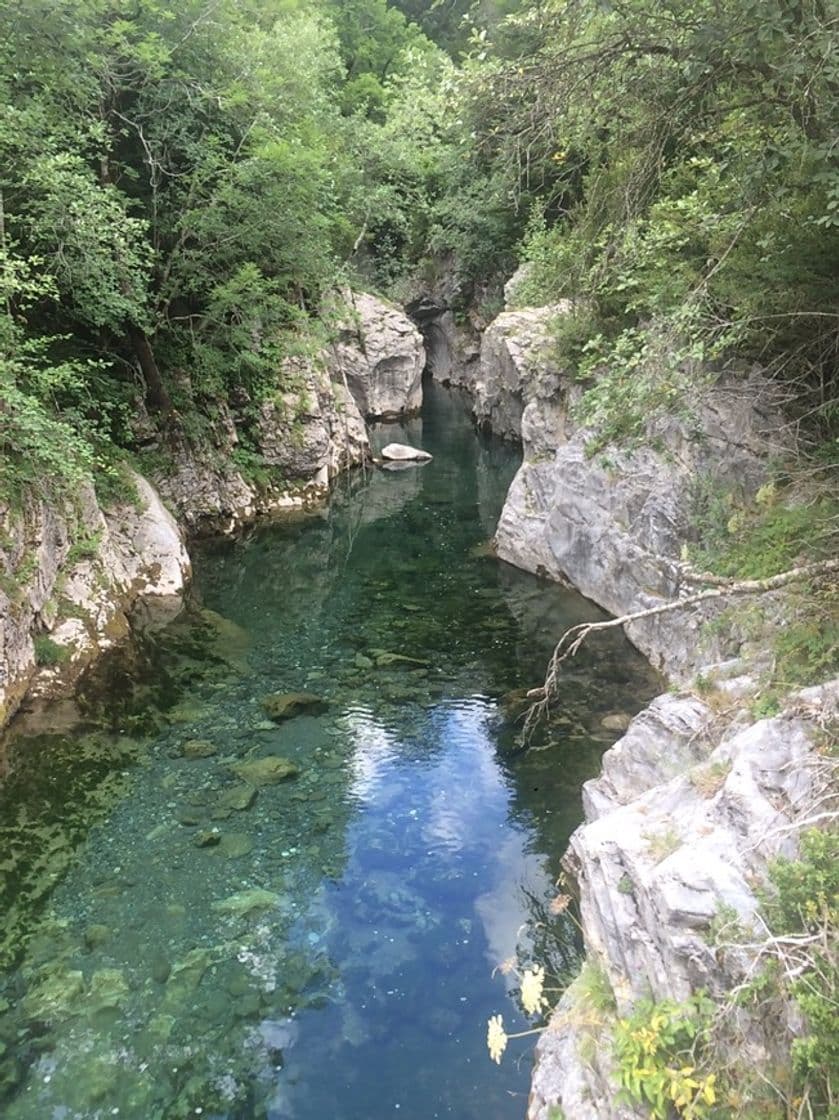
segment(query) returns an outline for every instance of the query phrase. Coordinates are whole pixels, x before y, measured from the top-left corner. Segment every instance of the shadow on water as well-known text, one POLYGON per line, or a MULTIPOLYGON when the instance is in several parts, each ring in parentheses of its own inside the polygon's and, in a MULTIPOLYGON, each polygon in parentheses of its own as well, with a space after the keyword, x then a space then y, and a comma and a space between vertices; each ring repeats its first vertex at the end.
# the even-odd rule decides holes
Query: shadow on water
POLYGON ((427 447, 436 457, 426 467, 343 479, 326 511, 294 523, 264 526, 235 540, 203 545, 196 558, 195 603, 174 625, 112 658, 86 685, 72 725, 40 714, 37 735, 20 732, 7 744, 11 771, 0 793, 0 888, 4 917, 0 956, 0 1100, 6 1120, 237 1118, 514 1120, 525 1112, 530 1052, 497 1068, 484 1051, 485 1020, 500 1010, 511 1030, 528 1025, 516 1003, 515 974, 492 971, 517 953, 524 964, 535 954, 561 976, 572 971, 579 952, 572 920, 550 914, 562 849, 580 817, 580 783, 595 773, 603 748, 616 737, 600 725, 606 713, 637 711, 656 683, 639 657, 615 634, 582 651, 565 676, 557 712, 533 750, 515 756, 524 690, 539 682, 554 639, 566 626, 599 613, 579 596, 496 562, 487 546, 519 458, 513 448, 475 434, 461 403, 432 386, 421 419, 375 432, 380 445, 395 438, 427 447), (266 696, 302 693, 286 720, 266 696))

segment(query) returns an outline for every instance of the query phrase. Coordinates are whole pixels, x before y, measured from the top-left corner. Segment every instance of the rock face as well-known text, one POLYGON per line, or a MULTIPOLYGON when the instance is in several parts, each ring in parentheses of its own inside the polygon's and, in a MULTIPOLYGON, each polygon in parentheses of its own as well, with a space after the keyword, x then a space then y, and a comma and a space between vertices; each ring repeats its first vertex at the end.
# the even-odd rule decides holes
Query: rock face
MULTIPOLYGON (((643 447, 628 451, 610 446, 607 453, 589 454, 590 433, 573 418, 581 388, 554 366, 549 345, 550 324, 568 308, 559 306, 502 313, 485 334, 475 400, 476 417, 504 436, 521 436, 525 459, 510 489, 495 536, 499 556, 517 566, 568 582, 614 615, 642 610, 678 597, 682 590, 681 548, 692 537, 691 516, 698 480, 752 494, 765 480, 773 433, 781 429, 769 383, 758 375, 698 388, 688 418, 674 414, 652 423, 643 447)), ((634 623, 627 634, 656 667, 679 679, 696 672, 699 631, 708 614, 682 612, 634 623)), ((728 652, 709 648, 706 660, 714 660, 728 652)))
POLYGON ((92 488, 84 488, 76 496, 74 514, 62 513, 40 501, 30 501, 22 511, 0 510, 4 542, 0 555, 0 711, 0 727, 7 722, 28 690, 34 698, 69 695, 82 672, 98 655, 128 634, 130 621, 142 625, 164 624, 179 612, 191 569, 182 533, 151 484, 138 475, 133 476, 136 500, 102 512, 92 488))
POLYGON ((171 449, 172 462, 155 479, 164 497, 191 533, 230 532, 260 516, 304 507, 323 498, 331 481, 343 470, 363 462, 370 455, 366 427, 353 398, 342 383, 331 380, 329 367, 323 362, 288 362, 282 379, 298 386, 261 402, 251 437, 258 450, 254 461, 262 478, 237 465, 237 453, 241 448, 240 432, 228 406, 219 403, 212 438, 196 448, 181 437, 171 449))
MULTIPOLYGON (((528 1120, 547 1120, 557 1107, 574 1120, 617 1120, 646 1115, 616 1101, 617 1088, 611 1062, 611 1028, 615 1016, 626 1015, 640 999, 683 999, 700 989, 719 997, 747 978, 752 955, 743 948, 719 949, 710 936, 711 923, 724 906, 749 930, 759 905, 754 886, 765 878, 767 860, 796 854, 796 826, 818 795, 820 727, 839 714, 839 680, 794 696, 781 716, 755 722, 744 716, 726 728, 719 728, 719 717, 694 699, 662 695, 634 721, 625 737, 605 754, 603 776, 585 786, 586 823, 574 833, 564 863, 578 885, 588 963, 601 971, 614 995, 615 1009, 611 1016, 593 1015, 581 982, 570 986, 539 1043, 528 1120)), ((741 1062, 762 1068, 783 1067, 795 1022, 790 1011, 788 1022, 766 1021, 762 1012, 740 1012, 741 1062)))
POLYGON ((470 285, 470 297, 467 303, 455 260, 451 256, 437 260, 435 272, 407 303, 406 310, 421 331, 425 346, 428 372, 435 381, 472 391, 478 376, 481 335, 489 324, 481 308, 497 302, 497 288, 470 285))
POLYGON ((422 375, 425 364, 425 352, 421 335, 408 317, 393 305, 366 293, 355 293, 348 296, 349 312, 341 324, 338 338, 332 349, 332 377, 348 387, 362 415, 368 418, 389 419, 417 411, 422 403, 422 375))
MULTIPOLYGON (((726 718, 690 694, 660 696, 632 721, 622 739, 604 755, 601 777, 583 787, 585 824, 574 833, 565 860, 566 873, 579 892, 587 972, 568 988, 539 1042, 528 1120, 633 1120, 648 1115, 621 1098, 612 1063, 612 1027, 642 1000, 685 999, 701 988, 718 999, 745 979, 752 959, 745 949, 713 946, 710 926, 722 914, 734 914, 748 932, 757 921, 757 886, 765 880, 767 862, 778 854, 795 855, 798 824, 815 798, 819 727, 836 716, 839 681, 798 694, 777 718, 754 721, 745 710, 726 718), (592 970, 614 995, 614 1009, 606 1013, 591 995, 592 970)), ((498 555, 519 567, 569 583, 614 615, 623 615, 672 602, 696 588, 684 585, 683 547, 693 539, 692 517, 697 483, 752 496, 765 479, 781 425, 769 383, 757 374, 728 380, 697 377, 694 397, 663 418, 650 418, 642 445, 631 451, 613 446, 591 454, 592 436, 574 416, 583 389, 558 366, 550 345, 552 322, 569 311, 569 305, 505 311, 490 325, 483 338, 479 374, 472 388, 477 419, 503 436, 522 439, 524 457, 506 501, 495 537, 498 555)), ((627 631, 636 646, 677 683, 707 672, 731 702, 748 687, 759 657, 728 624, 711 637, 705 623, 727 605, 722 598, 698 610, 670 613, 637 622, 627 631)), ((750 1013, 740 1012, 741 1061, 763 1069, 784 1068, 796 1022, 794 1008, 780 1004, 769 1029, 750 1013)), ((514 284, 507 301, 517 303, 514 284)))
POLYGON ((423 402, 421 381, 425 360, 422 338, 407 316, 395 307, 366 293, 343 293, 347 306, 333 313, 339 321, 336 340, 315 358, 287 360, 278 382, 284 387, 261 403, 255 423, 244 408, 240 417, 225 403, 218 403, 210 437, 197 447, 181 437, 170 450, 172 462, 155 477, 161 492, 191 533, 230 532, 260 516, 305 508, 323 499, 330 483, 341 471, 364 462, 370 455, 365 418, 395 417, 415 412, 423 402), (244 465, 250 457, 256 470, 244 465), (242 432, 250 437, 243 446, 242 432))
POLYGON ((508 439, 522 438, 522 414, 526 403, 533 399, 551 400, 560 390, 561 378, 551 359, 550 331, 553 320, 565 311, 565 304, 551 307, 504 312, 493 321, 484 333, 481 348, 479 374, 473 388, 475 416, 479 424, 508 439))

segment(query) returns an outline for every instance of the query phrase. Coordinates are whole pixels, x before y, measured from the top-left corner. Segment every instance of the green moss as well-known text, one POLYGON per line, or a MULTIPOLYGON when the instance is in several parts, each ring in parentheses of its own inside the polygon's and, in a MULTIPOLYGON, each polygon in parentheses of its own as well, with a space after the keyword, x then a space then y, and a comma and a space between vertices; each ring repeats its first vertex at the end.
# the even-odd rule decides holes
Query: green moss
POLYGON ((36 664, 40 667, 49 667, 64 663, 69 659, 70 653, 67 647, 61 645, 46 635, 34 635, 33 642, 36 664))

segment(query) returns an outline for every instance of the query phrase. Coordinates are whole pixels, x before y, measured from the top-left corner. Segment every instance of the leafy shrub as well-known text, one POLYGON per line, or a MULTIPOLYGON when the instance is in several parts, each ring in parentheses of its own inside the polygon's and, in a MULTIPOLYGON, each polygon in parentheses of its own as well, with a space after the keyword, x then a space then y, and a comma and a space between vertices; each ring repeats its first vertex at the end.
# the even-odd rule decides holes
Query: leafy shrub
POLYGON ((833 1115, 829 1102, 834 1101, 839 1070, 839 1034, 837 1030, 836 1009, 839 998, 839 950, 836 945, 839 926, 839 830, 834 826, 827 829, 806 831, 800 838, 800 860, 777 859, 769 870, 775 894, 766 903, 767 919, 773 934, 779 938, 790 935, 809 936, 805 959, 796 960, 791 991, 806 1019, 807 1029, 803 1036, 793 1040, 792 1056, 801 1091, 809 1096, 813 1115, 833 1115))
POLYGON ((35 635, 33 641, 36 664, 41 667, 51 667, 66 662, 69 658, 69 652, 67 648, 61 645, 46 635, 35 635))
POLYGON ((711 1115, 711 1109, 716 1101, 716 1073, 699 1070, 707 1043, 714 1004, 705 996, 699 993, 683 1003, 672 1001, 642 1003, 629 1018, 620 1020, 615 1030, 614 1043, 618 1077, 623 1090, 632 1102, 647 1105, 654 1120, 669 1120, 673 1112, 687 1120, 700 1120, 711 1115))

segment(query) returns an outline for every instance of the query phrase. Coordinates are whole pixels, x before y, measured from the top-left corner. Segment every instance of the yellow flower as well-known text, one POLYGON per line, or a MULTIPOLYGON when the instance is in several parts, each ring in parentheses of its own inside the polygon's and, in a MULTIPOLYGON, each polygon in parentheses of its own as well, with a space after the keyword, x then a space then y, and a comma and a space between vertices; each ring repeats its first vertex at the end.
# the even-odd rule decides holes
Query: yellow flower
POLYGON ((559 915, 565 912, 571 901, 571 896, 567 894, 559 894, 551 900, 549 907, 550 912, 554 915, 559 915))
POLYGON ((542 995, 545 977, 544 968, 540 966, 532 970, 526 970, 521 982, 521 999, 523 1007, 528 1014, 534 1014, 539 1011, 545 1002, 542 995))
POLYGON ((503 1025, 502 1017, 500 1014, 488 1019, 487 1044, 491 1059, 500 1064, 502 1055, 507 1047, 508 1037, 504 1030, 503 1025))

